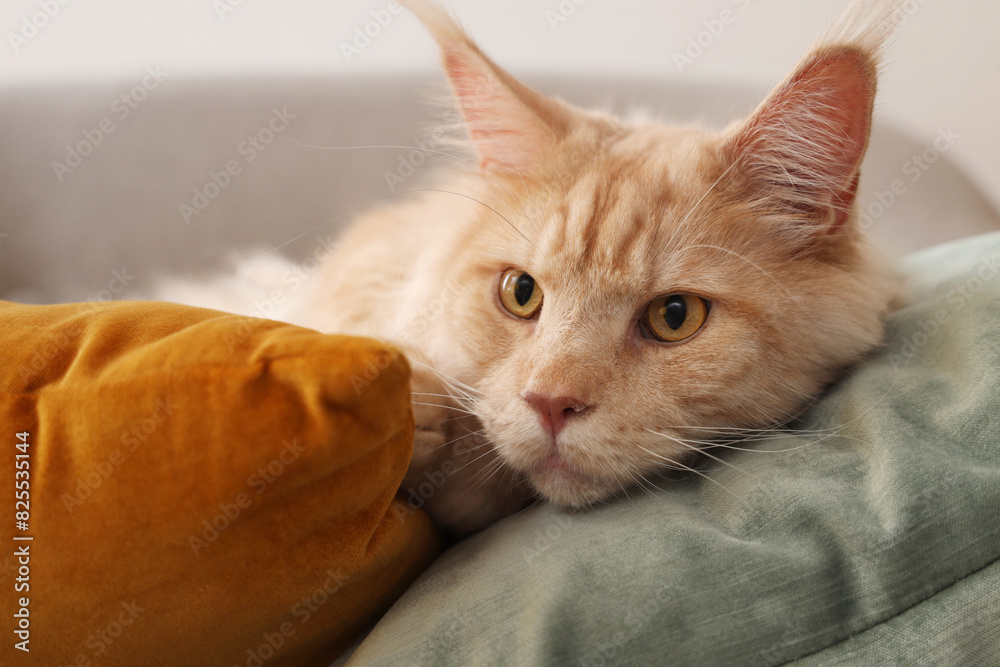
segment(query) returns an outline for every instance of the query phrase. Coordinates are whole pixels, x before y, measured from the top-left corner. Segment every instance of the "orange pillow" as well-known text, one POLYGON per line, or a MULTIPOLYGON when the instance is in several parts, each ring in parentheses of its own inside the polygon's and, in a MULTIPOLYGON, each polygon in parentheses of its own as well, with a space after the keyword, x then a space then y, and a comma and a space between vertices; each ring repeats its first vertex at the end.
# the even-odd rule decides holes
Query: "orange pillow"
POLYGON ((398 350, 375 340, 323 334, 285 324, 170 304, 141 302, 31 306, 0 302, 0 443, 0 473, 6 493, 2 537, 8 545, 0 562, 6 623, 0 663, 62 665, 325 665, 386 610, 440 550, 440 539, 424 513, 414 513, 394 497, 411 455, 413 430, 407 362, 398 350), (15 483, 23 503, 15 506, 15 483))

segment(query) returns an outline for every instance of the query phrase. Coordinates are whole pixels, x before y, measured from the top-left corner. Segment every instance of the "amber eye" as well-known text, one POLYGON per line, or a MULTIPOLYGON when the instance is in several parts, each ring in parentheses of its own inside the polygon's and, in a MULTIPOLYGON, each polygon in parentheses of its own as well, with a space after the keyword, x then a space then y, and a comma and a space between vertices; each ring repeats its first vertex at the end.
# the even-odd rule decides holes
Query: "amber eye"
POLYGON ((540 309, 542 302, 542 291, 531 276, 523 271, 515 269, 509 269, 502 275, 499 288, 499 294, 501 302, 505 309, 516 317, 524 319, 531 319, 540 309))
POLYGON ((709 303, 697 296, 679 294, 659 298, 650 303, 647 307, 642 319, 642 330, 649 337, 664 342, 679 342, 690 337, 702 327, 708 315, 709 303))

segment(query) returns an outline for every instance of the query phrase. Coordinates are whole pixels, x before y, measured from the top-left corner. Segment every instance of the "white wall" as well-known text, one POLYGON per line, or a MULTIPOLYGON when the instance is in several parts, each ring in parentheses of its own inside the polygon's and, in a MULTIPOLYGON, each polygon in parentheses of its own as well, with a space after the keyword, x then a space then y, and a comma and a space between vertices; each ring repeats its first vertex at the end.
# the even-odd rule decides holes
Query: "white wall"
MULTIPOLYGON (((388 5, 386 0, 100 0, 10 0, 3 0, 0 17, 5 43, 0 48, 0 82, 82 80, 113 77, 138 80, 146 65, 160 65, 174 76, 186 76, 233 72, 324 72, 363 75, 381 71, 424 70, 436 66, 432 44, 409 15, 397 15, 360 53, 346 59, 340 43, 353 41, 355 31, 388 5), (24 22, 39 15, 45 5, 54 13, 34 35, 24 22)), ((848 0, 706 0, 507 0, 500 2, 453 0, 449 2, 487 51, 514 73, 541 70, 564 72, 633 74, 712 80, 741 80, 763 85, 775 83, 797 61, 827 19, 836 16, 848 0), (735 18, 694 63, 679 71, 671 56, 728 7, 735 18), (548 12, 559 13, 561 5, 573 13, 553 29, 548 12)), ((880 115, 900 123, 930 145, 938 128, 951 127, 962 136, 951 153, 989 193, 1000 208, 1000 129, 1000 38, 1000 3, 978 0, 910 0, 917 9, 900 32, 882 88, 880 115)))

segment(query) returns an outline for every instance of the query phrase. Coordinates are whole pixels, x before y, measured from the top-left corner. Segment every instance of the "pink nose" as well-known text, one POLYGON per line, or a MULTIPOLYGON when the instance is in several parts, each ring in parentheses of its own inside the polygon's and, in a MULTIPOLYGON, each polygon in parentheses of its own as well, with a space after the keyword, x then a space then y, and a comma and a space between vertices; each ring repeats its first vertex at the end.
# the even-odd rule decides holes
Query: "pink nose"
POLYGON ((529 392, 522 397, 538 412, 543 427, 554 438, 560 433, 569 417, 579 414, 590 408, 581 401, 572 397, 551 397, 529 392))

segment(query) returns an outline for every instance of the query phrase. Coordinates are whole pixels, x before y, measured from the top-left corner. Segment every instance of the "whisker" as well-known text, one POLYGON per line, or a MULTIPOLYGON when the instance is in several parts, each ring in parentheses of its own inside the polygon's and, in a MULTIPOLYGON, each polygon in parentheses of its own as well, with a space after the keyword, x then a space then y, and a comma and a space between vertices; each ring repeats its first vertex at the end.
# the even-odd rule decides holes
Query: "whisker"
POLYGON ((293 139, 291 142, 303 147, 320 150, 333 150, 337 151, 356 150, 389 149, 418 151, 429 154, 441 155, 470 166, 476 166, 474 163, 460 156, 447 152, 414 145, 410 146, 398 145, 374 145, 352 146, 324 146, 307 144, 293 139))
POLYGON ((499 472, 505 470, 506 468, 498 457, 479 473, 480 474, 488 471, 488 473, 477 483, 473 486, 473 490, 478 490, 485 486, 491 478, 499 472))
POLYGON ((631 496, 627 490, 631 487, 626 487, 622 480, 618 478, 617 482, 622 495, 635 507, 635 500, 631 496))
MULTIPOLYGON (((417 364, 429 370, 434 373, 447 384, 454 383, 459 388, 464 389, 466 393, 474 393, 483 395, 483 392, 451 376, 436 368, 417 359, 408 358, 411 364, 417 364)), ((457 387, 448 387, 454 389, 457 387)))
MULTIPOLYGON (((308 148, 320 150, 334 150, 338 151, 355 150, 390 149, 417 151, 427 155, 442 156, 470 167, 475 168, 479 167, 476 163, 457 154, 416 145, 407 146, 401 145, 374 145, 352 146, 324 146, 308 144, 294 140, 290 140, 296 144, 308 148)), ((528 195, 528 189, 520 170, 515 163, 514 165, 526 196, 528 195)), ((519 206, 527 219, 528 215, 519 200, 519 206)))
POLYGON ((632 480, 634 484, 645 492, 651 497, 656 497, 655 495, 646 485, 647 480, 642 476, 638 476, 633 472, 626 469, 626 472, 632 480))
POLYGON ((713 249, 726 253, 739 259, 747 263, 778 286, 785 294, 797 307, 802 308, 798 298, 793 295, 775 278, 768 272, 759 266, 751 260, 736 252, 716 245, 708 244, 695 244, 684 247, 680 252, 701 248, 713 249))
POLYGON ((479 460, 490 453, 490 450, 487 451, 455 470, 455 473, 465 468, 479 460))
POLYGON ((271 249, 251 256, 247 259, 252 260, 277 251, 283 248, 308 234, 340 220, 345 217, 351 216, 363 210, 361 206, 333 217, 322 223, 305 231, 282 244, 271 249))
POLYGON ((474 197, 461 193, 441 189, 427 188, 427 189, 408 191, 411 192, 436 192, 450 194, 468 199, 478 203, 490 210, 503 220, 527 242, 531 243, 529 239, 508 219, 500 213, 494 208, 474 197))
POLYGON ((666 462, 672 466, 678 466, 673 469, 682 469, 693 473, 720 487, 727 493, 739 500, 739 497, 731 491, 724 485, 708 476, 700 471, 676 461, 655 453, 636 443, 636 446, 656 458, 666 462))
MULTIPOLYGON (((481 430, 468 433, 457 437, 450 440, 439 446, 434 448, 432 451, 436 451, 461 440, 467 437, 473 436, 483 432, 486 429, 481 429, 481 430)), ((471 449, 477 449, 483 445, 477 445, 471 449)))
POLYGON ((474 412, 459 407, 434 403, 428 403, 413 401, 412 404, 415 405, 419 405, 431 407, 438 407, 452 410, 464 413, 468 415, 476 416, 474 412))
POLYGON ((710 187, 706 191, 702 196, 691 208, 685 216, 674 229, 670 237, 665 245, 670 246, 679 231, 686 223, 690 219, 693 214, 711 193, 736 165, 738 163, 734 162, 729 165, 710 187))
POLYGON ((441 424, 442 423, 447 423, 464 419, 468 419, 468 416, 464 416, 460 415, 461 416, 458 416, 442 420, 441 424))
POLYGON ((544 501, 540 498, 536 497, 533 501, 523 508, 514 513, 512 516, 517 516, 526 512, 533 509, 544 501))
POLYGON ((455 399, 460 398, 450 394, 444 394, 428 392, 411 392, 411 395, 419 395, 448 398, 451 399, 455 399))
POLYGON ((746 474, 744 471, 737 466, 724 460, 714 456, 702 449, 691 445, 677 438, 664 433, 661 433, 647 428, 646 431, 659 435, 666 438, 691 451, 698 452, 712 459, 741 473, 746 474))

